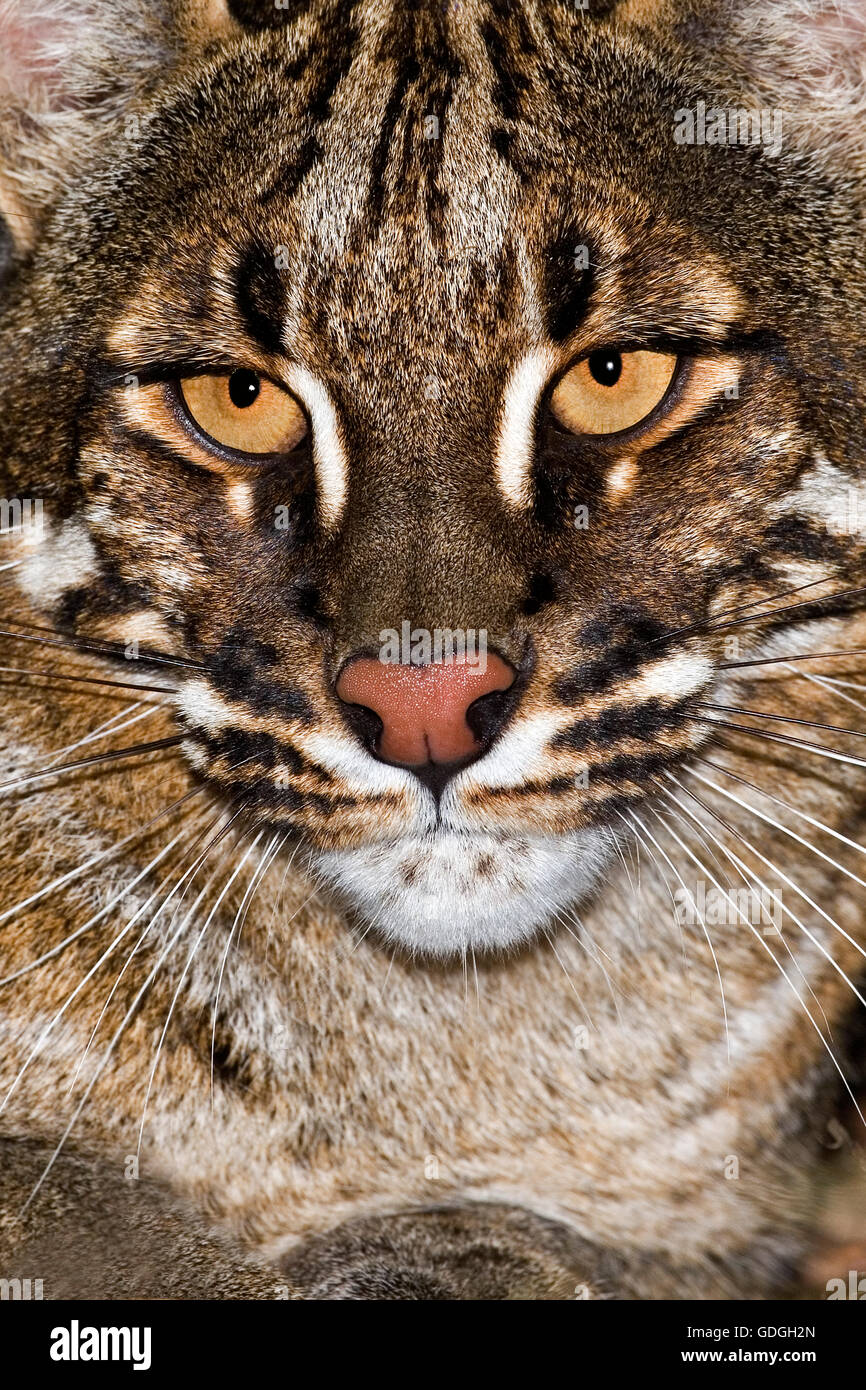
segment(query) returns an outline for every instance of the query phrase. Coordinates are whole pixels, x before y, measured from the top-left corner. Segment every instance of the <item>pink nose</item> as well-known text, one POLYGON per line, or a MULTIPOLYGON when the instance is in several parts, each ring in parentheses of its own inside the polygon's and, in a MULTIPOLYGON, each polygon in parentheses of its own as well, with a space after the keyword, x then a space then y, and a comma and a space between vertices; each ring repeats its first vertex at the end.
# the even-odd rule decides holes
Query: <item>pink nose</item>
POLYGON ((516 677, 515 669, 495 654, 487 652, 485 668, 458 660, 418 666, 388 663, 369 658, 359 658, 346 665, 335 686, 340 700, 370 709, 381 719, 383 728, 377 751, 384 760, 412 767, 428 763, 452 763, 478 753, 479 743, 466 718, 470 706, 484 695, 509 689, 516 677))

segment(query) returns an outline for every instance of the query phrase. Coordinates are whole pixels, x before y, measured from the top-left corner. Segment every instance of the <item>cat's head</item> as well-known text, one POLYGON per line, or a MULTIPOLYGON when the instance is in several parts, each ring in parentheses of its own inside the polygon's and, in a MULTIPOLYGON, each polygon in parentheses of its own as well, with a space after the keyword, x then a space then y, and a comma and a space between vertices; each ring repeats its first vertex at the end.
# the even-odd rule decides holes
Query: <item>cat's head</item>
POLYGON ((847 573, 862 539, 832 524, 863 461, 865 310, 856 28, 779 7, 778 70, 751 41, 752 9, 725 11, 562 3, 349 3, 339 0, 178 7, 5 0, 4 209, 15 236, 0 297, 0 440, 6 497, 44 499, 45 530, 25 539, 14 579, 63 632, 90 636, 175 678, 185 753, 227 800, 302 840, 319 872, 390 941, 434 955, 521 943, 596 887, 623 817, 709 736, 705 709, 733 653, 711 619, 794 586, 847 573), (828 75, 839 89, 804 115, 828 75))

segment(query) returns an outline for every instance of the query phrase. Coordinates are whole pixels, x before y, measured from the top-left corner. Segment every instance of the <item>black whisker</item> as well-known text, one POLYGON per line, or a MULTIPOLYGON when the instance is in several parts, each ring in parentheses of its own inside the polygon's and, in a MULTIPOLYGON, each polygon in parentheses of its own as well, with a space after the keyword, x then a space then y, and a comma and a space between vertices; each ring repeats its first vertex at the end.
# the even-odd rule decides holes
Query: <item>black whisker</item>
POLYGON ((15 674, 30 677, 46 679, 50 681, 63 681, 115 687, 131 690, 173 695, 177 693, 176 688, 116 680, 75 675, 67 672, 57 672, 50 669, 31 669, 0 665, 0 673, 15 674))
MULTIPOLYGON (((100 655, 128 660, 125 656, 123 643, 99 644, 79 639, 61 639, 56 637, 42 637, 29 633, 16 633, 0 628, 0 636, 13 641, 27 641, 74 651, 85 651, 100 655)), ((201 670, 207 669, 203 663, 177 658, 171 658, 139 649, 138 660, 144 663, 173 666, 201 670)), ((54 631, 51 629, 39 629, 43 631, 54 631)))
MULTIPOLYGON (((830 582, 832 577, 828 576, 750 602, 745 604, 737 605, 722 610, 713 617, 675 629, 648 640, 644 645, 651 645, 703 629, 708 623, 735 613, 744 612, 772 601, 776 601, 818 585, 830 582)), ((783 610, 767 610, 768 615, 774 611, 785 611, 783 610)), ((835 596, 829 594, 828 599, 835 596)))
POLYGON ((842 727, 816 721, 778 715, 746 708, 712 703, 701 701, 695 701, 696 706, 728 714, 734 714, 793 724, 856 737, 866 738, 866 732, 848 729, 842 727))
POLYGON ((866 648, 850 649, 757 659, 725 662, 719 663, 718 669, 723 670, 752 667, 817 659, 827 659, 866 654, 866 648))
MULTIPOLYGON (((732 628, 759 622, 807 608, 817 608, 859 594, 866 594, 866 586, 860 586, 822 597, 793 604, 765 610, 764 612, 719 623, 700 623, 654 638, 649 644, 672 640, 673 637, 693 631, 700 631, 704 636, 732 628)), ((815 613, 815 617, 831 615, 826 613, 815 613)))
POLYGON ((757 729, 727 720, 710 718, 709 716, 687 715, 689 719, 736 732, 742 732, 757 738, 809 751, 828 758, 857 766, 866 766, 866 760, 861 759, 834 749, 829 749, 806 740, 797 739, 790 736, 757 729))
MULTIPOLYGON (((41 632, 56 636, 58 635, 57 629, 48 625, 38 624, 6 615, 4 620, 7 624, 26 629, 32 632, 41 632)), ((242 649, 246 646, 243 641, 229 641, 221 638, 220 645, 221 650, 242 649)), ((208 650, 207 644, 188 640, 188 645, 201 650, 208 650)), ((69 642, 86 640, 72 636, 69 642)))
POLYGON ((97 764, 157 751, 176 746, 183 742, 186 735, 178 734, 157 740, 144 742, 123 749, 113 750, 56 766, 0 784, 0 792, 22 786, 45 777, 54 776, 97 764))

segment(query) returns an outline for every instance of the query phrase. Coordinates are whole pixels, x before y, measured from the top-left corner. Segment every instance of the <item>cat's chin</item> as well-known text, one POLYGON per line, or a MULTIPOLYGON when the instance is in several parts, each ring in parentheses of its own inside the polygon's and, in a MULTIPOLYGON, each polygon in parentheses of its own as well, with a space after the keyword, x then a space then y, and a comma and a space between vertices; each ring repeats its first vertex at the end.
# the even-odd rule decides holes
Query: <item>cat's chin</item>
POLYGON ((398 946, 412 954, 441 959, 519 948, 547 927, 555 927, 557 915, 578 904, 596 886, 610 854, 611 840, 600 831, 586 830, 560 836, 538 837, 459 833, 444 830, 349 850, 320 852, 313 860, 314 870, 389 947, 398 946))

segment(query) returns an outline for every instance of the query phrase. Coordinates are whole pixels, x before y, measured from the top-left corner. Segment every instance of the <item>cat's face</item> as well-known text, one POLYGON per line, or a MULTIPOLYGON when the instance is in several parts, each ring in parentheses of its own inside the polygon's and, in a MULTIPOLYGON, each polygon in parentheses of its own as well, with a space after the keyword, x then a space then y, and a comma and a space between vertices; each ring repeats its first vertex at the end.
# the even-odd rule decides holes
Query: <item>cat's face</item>
POLYGON ((227 799, 303 841, 319 871, 388 939, 433 955, 520 943, 594 889, 622 814, 708 738, 702 710, 730 653, 710 617, 843 568, 854 543, 825 524, 862 452, 863 278, 857 230, 833 184, 793 151, 675 144, 675 113, 714 97, 699 71, 558 6, 392 7, 350 4, 321 29, 304 20, 224 47, 193 67, 116 140, 103 168, 66 204, 14 291, 3 334, 19 358, 3 386, 3 445, 20 488, 55 501, 52 526, 22 568, 19 582, 67 628, 193 663, 175 668, 187 756, 227 799), (403 693, 375 668, 450 635, 487 649, 431 691, 415 668, 403 693))

